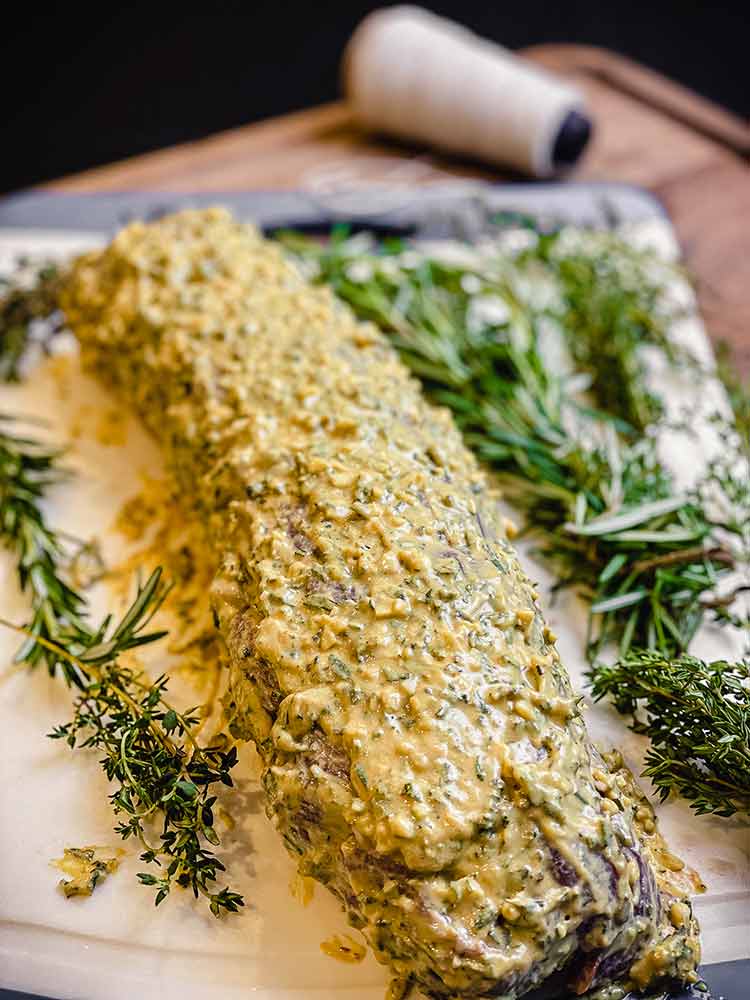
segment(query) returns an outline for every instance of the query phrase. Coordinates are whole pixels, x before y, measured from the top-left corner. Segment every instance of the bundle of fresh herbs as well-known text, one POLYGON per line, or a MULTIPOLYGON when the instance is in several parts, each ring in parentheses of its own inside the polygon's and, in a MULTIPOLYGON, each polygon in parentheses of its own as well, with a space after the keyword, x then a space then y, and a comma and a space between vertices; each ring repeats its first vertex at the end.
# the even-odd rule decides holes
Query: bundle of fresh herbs
POLYGON ((634 717, 633 729, 650 737, 651 745, 646 756, 646 773, 665 799, 673 790, 688 799, 697 813, 715 813, 726 817, 740 811, 750 815, 750 664, 719 661, 708 663, 686 654, 670 658, 654 650, 639 650, 612 665, 600 664, 592 677, 594 697, 611 696, 619 711, 634 717))

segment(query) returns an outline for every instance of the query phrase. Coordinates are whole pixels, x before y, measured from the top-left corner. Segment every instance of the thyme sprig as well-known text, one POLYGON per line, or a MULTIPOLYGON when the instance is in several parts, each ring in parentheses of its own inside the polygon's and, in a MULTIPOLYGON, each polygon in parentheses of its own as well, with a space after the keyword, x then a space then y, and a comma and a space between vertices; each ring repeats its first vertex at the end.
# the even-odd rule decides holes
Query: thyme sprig
POLYGON ((108 780, 117 786, 109 797, 115 814, 125 814, 116 831, 126 840, 133 836, 144 847, 139 859, 163 868, 163 874, 138 873, 141 884, 158 888, 155 901, 158 906, 175 885, 191 889, 196 897, 206 896, 212 913, 235 912, 244 904, 241 896, 227 888, 215 892, 211 887, 225 867, 212 849, 220 843, 214 827, 215 784, 232 787, 231 770, 237 762, 237 749, 221 741, 209 746, 201 746, 192 732, 201 720, 198 708, 179 713, 166 699, 167 679, 163 674, 152 681, 120 660, 122 653, 165 636, 166 632, 144 632, 167 593, 158 568, 138 591, 135 600, 115 627, 107 617, 85 643, 53 649, 88 679, 75 699, 73 720, 55 728, 51 738, 64 739, 70 747, 92 748, 104 752, 100 762, 108 780), (148 823, 154 819, 161 828, 156 842, 152 841, 148 823))
POLYGON ((123 653, 157 641, 167 633, 147 629, 167 593, 159 568, 152 573, 118 623, 107 615, 96 629, 87 625, 85 598, 65 581, 66 546, 60 535, 48 524, 41 507, 49 488, 61 482, 60 453, 12 431, 12 418, 0 418, 0 530, 3 544, 15 554, 20 588, 31 597, 32 617, 28 625, 17 626, 0 618, 0 623, 27 636, 15 659, 33 666, 43 660, 52 676, 59 676, 76 692, 72 720, 55 728, 51 738, 64 739, 70 747, 101 751, 100 765, 115 788, 109 798, 115 813, 124 817, 115 829, 123 839, 134 838, 142 843, 141 861, 158 866, 161 873, 139 872, 140 882, 156 889, 155 903, 160 904, 176 884, 206 898, 212 913, 235 912, 244 904, 242 896, 227 887, 218 890, 213 886, 225 868, 213 850, 220 842, 214 826, 215 785, 232 786, 231 770, 237 762, 237 749, 220 741, 208 746, 200 745, 193 733, 200 720, 197 708, 181 714, 167 701, 167 678, 163 675, 152 681, 122 661, 123 653))
POLYGON ((593 678, 592 691, 597 700, 609 695, 619 711, 633 717, 632 729, 650 738, 651 745, 646 755, 646 772, 664 800, 672 792, 677 792, 690 801, 697 814, 712 813, 728 817, 737 812, 750 813, 750 663, 707 662, 688 655, 670 658, 654 651, 638 651, 611 665, 600 665, 593 678))

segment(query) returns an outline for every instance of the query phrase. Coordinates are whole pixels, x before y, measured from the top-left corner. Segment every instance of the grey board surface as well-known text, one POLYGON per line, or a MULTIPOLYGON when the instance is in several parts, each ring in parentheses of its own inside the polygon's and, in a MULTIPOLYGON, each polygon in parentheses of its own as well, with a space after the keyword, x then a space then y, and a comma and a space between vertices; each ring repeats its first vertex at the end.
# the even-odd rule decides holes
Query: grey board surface
POLYGON ((151 219, 182 208, 224 204, 242 219, 251 220, 266 230, 291 226, 308 229, 321 228, 340 222, 397 234, 472 239, 481 235, 497 212, 528 214, 552 221, 562 221, 604 227, 615 221, 637 221, 665 213, 659 201, 645 190, 620 184, 592 183, 495 185, 474 182, 453 181, 420 187, 387 187, 379 184, 343 192, 303 191, 204 192, 195 194, 159 192, 121 192, 90 194, 63 194, 35 191, 23 192, 0 199, 0 228, 76 229, 108 233, 134 219, 151 219))

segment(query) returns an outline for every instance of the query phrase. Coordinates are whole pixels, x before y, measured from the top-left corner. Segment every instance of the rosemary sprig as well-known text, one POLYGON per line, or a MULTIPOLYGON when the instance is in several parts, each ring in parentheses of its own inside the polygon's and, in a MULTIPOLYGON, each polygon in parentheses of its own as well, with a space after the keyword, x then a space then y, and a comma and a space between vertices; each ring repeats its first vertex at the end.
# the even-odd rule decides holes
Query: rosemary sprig
POLYGON ((115 829, 125 840, 133 836, 142 843, 141 861, 159 866, 164 874, 139 873, 141 883, 155 887, 157 906, 176 884, 206 897, 212 913, 235 912, 245 903, 240 895, 227 887, 215 892, 213 885, 225 867, 212 849, 220 842, 214 827, 212 788, 218 784, 232 786, 230 772, 237 761, 237 750, 220 742, 204 748, 192 734, 200 719, 195 710, 180 714, 166 699, 167 680, 163 675, 152 682, 121 662, 123 653, 163 638, 165 631, 145 631, 167 592, 158 568, 138 591, 135 600, 116 625, 108 615, 95 630, 85 620, 85 599, 63 578, 64 544, 47 522, 40 507, 47 490, 61 480, 58 452, 44 448, 32 439, 10 433, 11 418, 0 420, 0 530, 4 545, 16 554, 20 587, 31 596, 33 615, 29 625, 19 627, 0 619, 0 623, 27 636, 15 659, 34 665, 44 659, 51 675, 60 675, 76 693, 72 720, 56 728, 50 736, 66 740, 69 746, 101 750, 101 766, 115 789, 109 797, 115 812, 126 817, 115 829), (155 843, 149 838, 152 824, 162 824, 155 843))
POLYGON ((716 373, 724 386, 734 417, 734 427, 739 437, 740 447, 745 457, 750 456, 750 385, 742 379, 733 360, 731 351, 727 343, 719 343, 716 353, 717 361, 716 373))
POLYGON ((730 816, 737 812, 750 813, 750 663, 706 662, 687 655, 669 659, 654 651, 639 651, 610 666, 600 665, 594 675, 592 689, 596 699, 610 695, 618 711, 633 717, 632 729, 651 738, 651 746, 646 755, 646 772, 664 800, 673 791, 688 799, 696 812, 730 816))
POLYGON ((73 664, 62 660, 38 639, 57 641, 64 635, 81 639, 86 633, 83 619, 85 600, 63 580, 59 567, 66 559, 66 548, 59 535, 50 528, 41 508, 41 503, 48 489, 62 481, 66 476, 59 464, 60 452, 43 446, 31 438, 13 433, 14 419, 0 413, 0 534, 3 545, 15 554, 21 589, 31 595, 32 617, 27 627, 28 637, 16 654, 15 660, 33 666, 44 659, 51 674, 60 668, 68 683, 80 687, 86 682, 73 664))

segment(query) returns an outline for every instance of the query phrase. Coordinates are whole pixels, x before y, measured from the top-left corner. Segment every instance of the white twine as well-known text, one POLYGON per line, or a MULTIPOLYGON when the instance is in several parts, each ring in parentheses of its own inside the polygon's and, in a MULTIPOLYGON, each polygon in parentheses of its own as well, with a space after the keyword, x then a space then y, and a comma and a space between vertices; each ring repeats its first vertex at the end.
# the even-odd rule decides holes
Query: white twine
POLYGON ((583 108, 583 98, 575 88, 533 67, 500 46, 482 39, 468 30, 417 7, 401 6, 378 10, 363 20, 350 41, 344 57, 344 88, 359 120, 368 127, 408 139, 421 141, 444 150, 507 165, 534 176, 547 177, 554 173, 552 154, 555 140, 568 113, 583 108))

